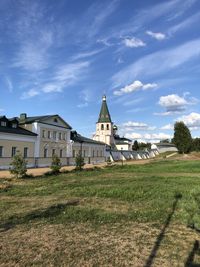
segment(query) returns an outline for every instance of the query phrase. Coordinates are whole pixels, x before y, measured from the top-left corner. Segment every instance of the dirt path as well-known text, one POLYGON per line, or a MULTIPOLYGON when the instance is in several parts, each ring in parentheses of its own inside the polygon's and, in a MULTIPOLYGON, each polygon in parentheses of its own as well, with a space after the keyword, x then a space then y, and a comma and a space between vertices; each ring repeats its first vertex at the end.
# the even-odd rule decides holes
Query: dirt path
MULTIPOLYGON (((46 167, 42 168, 34 168, 28 169, 27 174, 35 176, 40 176, 51 170, 50 168, 46 167)), ((146 159, 148 160, 134 160, 123 162, 123 164, 146 164, 150 162, 152 160, 146 159)), ((0 178, 12 178, 12 176, 8 170, 0 170, 0 178)), ((87 164, 83 167, 86 168, 103 167, 107 166, 107 163, 101 163, 99 164, 87 164)), ((62 167, 61 171, 65 171, 66 170, 70 171, 74 169, 76 167, 74 166, 65 166, 63 167, 62 167)), ((122 163, 120 160, 119 162, 115 162, 114 164, 118 164, 121 165, 122 163)))

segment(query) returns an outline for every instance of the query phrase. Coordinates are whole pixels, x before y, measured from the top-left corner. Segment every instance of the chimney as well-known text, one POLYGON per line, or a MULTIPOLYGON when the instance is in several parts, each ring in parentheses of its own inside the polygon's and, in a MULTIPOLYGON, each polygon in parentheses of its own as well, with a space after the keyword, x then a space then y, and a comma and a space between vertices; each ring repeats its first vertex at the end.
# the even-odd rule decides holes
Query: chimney
POLYGON ((27 114, 25 113, 21 113, 20 116, 20 121, 25 121, 27 117, 27 114))

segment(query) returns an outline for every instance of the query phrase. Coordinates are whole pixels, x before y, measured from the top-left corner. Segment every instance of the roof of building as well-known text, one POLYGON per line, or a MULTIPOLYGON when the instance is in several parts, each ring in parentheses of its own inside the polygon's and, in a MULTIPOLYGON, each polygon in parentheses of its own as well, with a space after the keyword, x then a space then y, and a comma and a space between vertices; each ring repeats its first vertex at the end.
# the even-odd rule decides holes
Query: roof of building
POLYGON ((100 112, 98 120, 98 123, 107 123, 107 122, 111 123, 112 121, 111 122, 111 117, 109 112, 106 100, 106 96, 104 95, 102 99, 102 103, 100 112))
POLYGON ((73 140, 75 142, 84 143, 88 143, 100 145, 106 145, 105 143, 101 142, 85 137, 81 135, 75 131, 71 131, 71 140, 73 140))
POLYGON ((127 142, 131 142, 133 141, 129 139, 124 137, 120 137, 119 135, 115 135, 114 137, 116 145, 117 144, 127 144, 127 142))
POLYGON ((5 117, 7 116, 0 116, 0 120, 1 122, 3 121, 7 124, 3 125, 0 124, 0 133, 5 133, 16 134, 30 136, 36 136, 38 135, 34 133, 23 128, 19 127, 19 125, 18 121, 16 117, 10 118, 5 117))
POLYGON ((167 147, 165 146, 170 147, 176 147, 175 144, 169 143, 154 143, 154 145, 159 146, 164 146, 167 147))
POLYGON ((47 115, 39 116, 27 117, 26 114, 22 114, 23 116, 22 118, 21 114, 19 119, 18 117, 19 123, 20 124, 29 124, 35 122, 39 122, 44 123, 45 121, 45 120, 56 117, 60 117, 58 118, 65 124, 66 128, 71 129, 73 128, 66 122, 57 114, 53 115, 47 115))

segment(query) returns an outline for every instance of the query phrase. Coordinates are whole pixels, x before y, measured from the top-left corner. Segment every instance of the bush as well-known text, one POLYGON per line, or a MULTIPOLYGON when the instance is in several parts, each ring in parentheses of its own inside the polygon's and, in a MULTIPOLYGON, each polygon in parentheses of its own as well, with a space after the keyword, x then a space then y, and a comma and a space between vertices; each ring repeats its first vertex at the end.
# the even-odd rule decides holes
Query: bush
POLYGON ((81 171, 82 170, 84 165, 85 165, 84 160, 84 159, 80 153, 76 156, 75 160, 76 166, 76 168, 74 169, 81 171))
POLYGON ((14 175, 17 178, 22 178, 26 176, 27 168, 27 162, 23 157, 21 153, 19 153, 14 156, 12 161, 10 165, 11 165, 10 173, 14 175))
POLYGON ((59 157, 58 157, 55 153, 52 157, 51 169, 53 174, 56 174, 60 172, 61 166, 61 162, 59 157))

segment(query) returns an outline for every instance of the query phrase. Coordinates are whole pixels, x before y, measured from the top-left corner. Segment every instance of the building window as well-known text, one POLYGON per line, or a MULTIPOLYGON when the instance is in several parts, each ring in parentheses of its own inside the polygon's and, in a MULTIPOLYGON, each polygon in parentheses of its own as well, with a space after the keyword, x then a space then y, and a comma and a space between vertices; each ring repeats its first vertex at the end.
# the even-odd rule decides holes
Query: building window
POLYGON ((52 132, 48 131, 48 139, 51 139, 51 133, 52 132))
POLYGON ((84 149, 83 151, 83 157, 87 156, 86 155, 86 151, 84 149))
POLYGON ((56 124, 58 122, 57 118, 55 118, 54 121, 56 124))
POLYGON ((28 156, 28 147, 24 147, 24 158, 27 158, 28 156))
POLYGON ((95 151, 93 149, 93 158, 95 155, 95 151))
POLYGON ((7 126, 7 122, 5 121, 1 121, 1 126, 7 127, 5 126, 7 126))
POLYGON ((3 146, 0 146, 0 157, 3 157, 3 146))
POLYGON ((53 131, 53 139, 56 140, 56 131, 53 131))
POLYGON ((47 158, 48 154, 48 149, 46 147, 44 150, 44 158, 47 158))
POLYGON ((62 138, 62 134, 60 132, 59 134, 59 140, 63 139, 62 138))
POLYGON ((52 155, 53 157, 56 153, 55 154, 55 149, 52 149, 52 155))
POLYGON ((16 155, 16 153, 17 148, 16 147, 12 147, 11 157, 12 157, 16 155))
POLYGON ((63 156, 63 150, 61 148, 60 153, 60 158, 64 157, 63 156))
POLYGON ((75 150, 73 150, 73 158, 75 158, 75 154, 76 156, 75 151, 75 150))
POLYGON ((12 126, 12 128, 17 128, 17 124, 15 123, 13 123, 12 126))
POLYGON ((104 124, 101 124, 101 130, 104 130, 104 124))
POLYGON ((109 124, 106 125, 107 130, 109 130, 109 124))
POLYGON ((42 137, 45 138, 46 137, 46 133, 44 129, 42 132, 42 137))
POLYGON ((97 151, 97 158, 98 156, 98 149, 97 151))
POLYGON ((100 155, 102 158, 102 150, 100 150, 100 155))
POLYGON ((67 134, 63 133, 63 140, 66 140, 66 135, 67 134))

